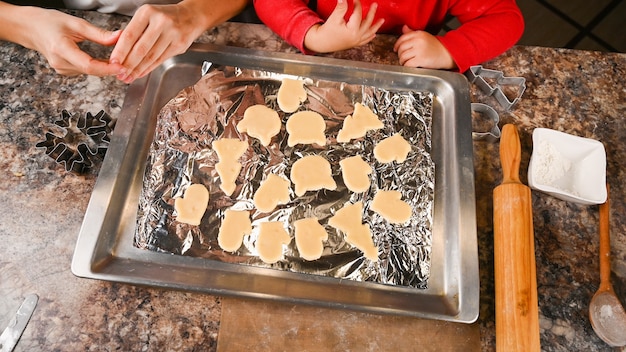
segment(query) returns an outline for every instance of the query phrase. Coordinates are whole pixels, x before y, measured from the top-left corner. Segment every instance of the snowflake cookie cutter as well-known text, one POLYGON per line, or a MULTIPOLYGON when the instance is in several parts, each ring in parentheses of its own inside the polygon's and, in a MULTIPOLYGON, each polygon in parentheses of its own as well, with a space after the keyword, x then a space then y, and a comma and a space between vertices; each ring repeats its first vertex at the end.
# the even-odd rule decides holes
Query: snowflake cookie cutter
POLYGON ((526 88, 525 78, 521 77, 510 77, 504 76, 503 72, 484 68, 480 64, 469 68, 466 72, 466 76, 470 82, 475 84, 488 96, 493 96, 504 109, 508 111, 520 100, 526 88))
POLYGON ((102 111, 94 115, 88 112, 85 116, 72 115, 67 111, 63 109, 60 119, 54 122, 53 128, 61 132, 57 133, 49 131, 45 133, 45 140, 37 143, 35 147, 45 149, 45 153, 58 163, 64 165, 66 171, 79 174, 83 173, 89 169, 96 163, 102 160, 110 143, 110 136, 115 126, 116 120, 110 117, 106 112, 102 111))

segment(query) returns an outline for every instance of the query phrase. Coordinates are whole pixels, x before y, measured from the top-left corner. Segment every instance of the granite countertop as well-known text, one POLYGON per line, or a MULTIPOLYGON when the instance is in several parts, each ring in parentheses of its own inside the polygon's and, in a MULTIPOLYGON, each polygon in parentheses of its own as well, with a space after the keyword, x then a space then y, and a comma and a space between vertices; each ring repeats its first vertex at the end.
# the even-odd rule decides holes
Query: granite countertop
MULTIPOLYGON (((120 112, 128 86, 110 77, 66 77, 55 74, 39 54, 3 41, 0 45, 0 169, 5 170, 1 180, 0 235, 2 246, 0 265, 0 329, 4 329, 26 293, 37 293, 40 298, 37 308, 17 347, 17 351, 126 350, 217 350, 223 298, 199 293, 175 291, 77 278, 69 270, 76 240, 98 171, 97 166, 82 177, 66 172, 34 144, 44 139, 44 129, 58 119, 63 109, 82 114, 104 110, 112 116, 120 112)), ((516 46, 501 56, 482 65, 487 68, 501 70, 508 76, 520 76, 526 79, 527 88, 522 98, 509 113, 472 86, 472 101, 486 103, 499 109, 502 124, 513 123, 518 127, 522 145, 521 179, 526 184, 526 172, 532 148, 531 134, 534 128, 546 127, 604 142, 607 155, 607 180, 611 187, 612 280, 621 302, 626 303, 626 190, 624 185, 626 160, 626 55, 561 49, 516 46)), ((542 351, 613 351, 592 330, 588 317, 588 305, 599 284, 598 241, 598 207, 567 202, 532 191, 542 351)), ((481 350, 495 350, 492 196, 493 189, 502 181, 497 142, 474 141, 476 196, 481 289, 479 325, 481 350)), ((275 51, 296 52, 261 25, 227 23, 202 35, 198 41, 275 51)), ((391 50, 392 38, 381 36, 365 48, 338 53, 335 57, 397 65, 397 59, 391 50)), ((129 18, 89 12, 72 12, 98 25, 109 28, 120 28, 129 18)), ((86 50, 105 58, 107 50, 86 43, 86 50)))

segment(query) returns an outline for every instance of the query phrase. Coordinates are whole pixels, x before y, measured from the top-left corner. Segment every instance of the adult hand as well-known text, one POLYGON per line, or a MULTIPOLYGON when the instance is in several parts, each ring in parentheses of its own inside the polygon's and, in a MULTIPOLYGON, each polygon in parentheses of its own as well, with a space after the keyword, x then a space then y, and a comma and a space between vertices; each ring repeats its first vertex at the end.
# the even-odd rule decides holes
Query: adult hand
POLYGON ((354 9, 347 22, 345 21, 344 17, 348 9, 347 0, 338 0, 338 4, 324 24, 312 26, 305 36, 304 44, 307 49, 319 53, 325 53, 338 51, 360 46, 368 43, 375 37, 376 33, 383 23, 383 19, 373 23, 378 4, 373 3, 364 19, 362 16, 362 8, 359 0, 354 0, 354 9))
POLYGON ((403 34, 399 37, 394 46, 394 51, 397 52, 399 59, 401 65, 412 67, 417 67, 435 69, 452 69, 456 68, 456 64, 448 51, 434 35, 424 31, 414 31, 405 25, 402 30, 403 34))
POLYGON ((186 51, 196 38, 200 36, 207 27, 202 22, 202 15, 182 2, 177 4, 167 5, 142 5, 136 12, 127 26, 122 32, 121 36, 110 57, 110 62, 114 64, 122 64, 126 71, 117 77, 127 83, 144 76, 170 57, 180 54, 186 51))
POLYGON ((29 10, 28 16, 21 20, 33 24, 26 30, 22 31, 20 39, 15 41, 28 48, 38 51, 45 57, 52 68, 59 74, 68 75, 86 74, 99 76, 116 75, 122 71, 122 66, 118 64, 112 64, 104 60, 94 58, 80 49, 77 44, 84 41, 90 41, 107 46, 114 45, 117 41, 120 33, 108 31, 97 27, 83 19, 58 11, 32 7, 27 9, 24 6, 23 10, 29 10))

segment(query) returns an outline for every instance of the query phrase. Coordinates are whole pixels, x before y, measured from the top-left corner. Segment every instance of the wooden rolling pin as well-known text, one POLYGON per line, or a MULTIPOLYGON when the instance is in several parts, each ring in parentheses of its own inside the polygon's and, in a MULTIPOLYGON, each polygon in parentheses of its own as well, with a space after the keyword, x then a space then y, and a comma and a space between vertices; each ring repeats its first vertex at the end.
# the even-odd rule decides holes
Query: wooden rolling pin
POLYGON ((518 131, 514 125, 508 124, 503 127, 500 143, 500 155, 503 173, 503 182, 494 189, 493 197, 494 207, 494 246, 496 330, 496 351, 540 351, 538 306, 531 194, 530 188, 520 183, 519 172, 521 156, 521 149, 518 131))

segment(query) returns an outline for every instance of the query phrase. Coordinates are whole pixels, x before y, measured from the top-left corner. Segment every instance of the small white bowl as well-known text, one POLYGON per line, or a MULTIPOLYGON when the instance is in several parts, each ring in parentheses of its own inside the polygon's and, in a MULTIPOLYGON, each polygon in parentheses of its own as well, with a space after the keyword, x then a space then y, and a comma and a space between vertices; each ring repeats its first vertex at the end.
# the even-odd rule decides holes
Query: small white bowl
POLYGON ((606 155, 604 145, 600 142, 592 139, 575 136, 565 133, 545 128, 536 128, 533 132, 533 150, 529 164, 528 177, 528 183, 531 188, 551 195, 560 199, 588 205, 605 203, 607 197, 606 184, 606 155))

